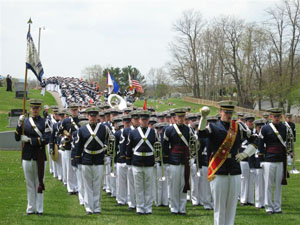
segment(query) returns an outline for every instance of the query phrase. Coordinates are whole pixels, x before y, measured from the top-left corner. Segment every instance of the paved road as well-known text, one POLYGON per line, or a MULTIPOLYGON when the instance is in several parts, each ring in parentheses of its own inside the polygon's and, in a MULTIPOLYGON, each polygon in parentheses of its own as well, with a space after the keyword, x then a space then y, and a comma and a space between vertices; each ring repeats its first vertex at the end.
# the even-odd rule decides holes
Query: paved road
POLYGON ((56 92, 48 91, 55 99, 57 103, 57 105, 60 107, 58 108, 63 108, 62 102, 60 98, 58 93, 56 92))

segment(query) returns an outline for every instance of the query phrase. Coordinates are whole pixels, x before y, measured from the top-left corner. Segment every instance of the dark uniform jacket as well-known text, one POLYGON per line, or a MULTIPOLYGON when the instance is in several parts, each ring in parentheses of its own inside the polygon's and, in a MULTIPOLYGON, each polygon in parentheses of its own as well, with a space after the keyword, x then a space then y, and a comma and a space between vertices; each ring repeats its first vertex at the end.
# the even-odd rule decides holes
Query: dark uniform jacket
MULTIPOLYGON (((39 116, 38 117, 34 117, 33 120, 37 128, 38 128, 42 135, 42 137, 39 136, 34 129, 30 123, 29 118, 26 118, 24 122, 24 135, 28 136, 32 140, 29 142, 24 143, 24 146, 22 150, 22 159, 25 160, 37 160, 37 155, 38 151, 42 151, 44 156, 44 160, 46 160, 45 147, 46 144, 48 144, 50 136, 50 129, 46 126, 45 119, 39 116)), ((15 140, 20 142, 22 133, 22 128, 21 126, 17 126, 15 134, 15 140)))
POLYGON ((119 130, 117 130, 114 135, 115 135, 115 140, 116 140, 115 144, 116 160, 117 163, 124 163, 126 162, 126 158, 124 157, 121 158, 120 155, 121 157, 120 148, 120 142, 122 139, 122 133, 123 129, 119 130))
POLYGON ((132 165, 137 166, 154 166, 154 155, 153 146, 154 144, 157 139, 154 129, 153 129, 149 127, 145 128, 141 128, 142 131, 144 135, 146 135, 148 128, 150 132, 148 136, 146 137, 150 144, 150 146, 148 145, 144 140, 140 146, 138 146, 138 145, 142 139, 143 140, 137 128, 130 132, 128 139, 128 143, 126 147, 127 154, 127 158, 132 159, 132 165), (140 153, 152 153, 152 155, 148 156, 140 156, 135 154, 135 152, 140 153), (152 150, 150 147, 151 146, 152 146, 152 150))
MULTIPOLYGON (((168 157, 168 163, 172 165, 180 165, 180 164, 184 165, 186 160, 186 154, 189 154, 189 150, 188 147, 179 136, 173 125, 169 126, 165 129, 163 141, 163 152, 165 157, 168 157)), ((192 134, 190 128, 184 124, 177 127, 179 128, 179 129, 182 134, 185 138, 187 142, 188 143, 189 143, 190 135, 192 134)))
POLYGON ((199 134, 198 136, 198 140, 200 143, 199 151, 198 155, 199 161, 199 167, 200 169, 203 165, 204 166, 208 167, 208 163, 209 159, 207 152, 208 148, 208 139, 206 138, 199 138, 199 134))
POLYGON ((125 128, 123 129, 122 138, 122 140, 120 142, 120 158, 125 158, 126 164, 128 165, 132 165, 131 162, 131 158, 128 157, 128 154, 126 148, 128 141, 128 137, 131 131, 135 129, 133 126, 129 126, 131 127, 125 128))
MULTIPOLYGON (((81 127, 78 132, 76 146, 76 160, 81 162, 82 165, 103 165, 104 163, 104 157, 105 151, 100 152, 102 153, 96 154, 91 154, 87 153, 84 149, 84 146, 88 140, 91 136, 91 135, 87 127, 87 125, 86 125, 82 127, 81 127)), ((102 124, 99 124, 99 128, 96 134, 97 137, 101 140, 103 144, 105 144, 110 134, 110 132, 108 128, 102 124)), ((94 151, 99 150, 104 148, 104 146, 102 146, 93 138, 91 142, 87 145, 86 149, 90 151, 94 151)), ((90 125, 93 131, 95 130, 96 126, 90 125)))
MULTIPOLYGON (((255 136, 251 136, 251 133, 247 131, 246 127, 242 123, 237 123, 238 127, 238 132, 234 143, 230 151, 230 157, 226 159, 224 163, 219 169, 216 173, 216 175, 226 175, 230 174, 233 175, 237 175, 241 174, 240 163, 235 160, 235 157, 239 150, 241 146, 243 137, 246 137, 251 144, 257 144, 257 139, 255 136)), ((221 121, 217 121, 216 123, 209 123, 208 128, 202 131, 199 131, 199 138, 208 138, 208 146, 209 144, 208 152, 208 156, 210 160, 218 150, 221 145, 225 139, 227 134, 230 127, 230 123, 225 122, 221 121)))
MULTIPOLYGON (((285 159, 286 151, 286 147, 281 143, 279 139, 274 132, 269 123, 268 125, 263 126, 260 133, 259 138, 259 149, 260 153, 264 154, 264 160, 267 162, 281 162, 285 159)), ((279 124, 275 125, 275 127, 281 136, 284 142, 286 141, 287 131, 287 127, 281 121, 279 124)))

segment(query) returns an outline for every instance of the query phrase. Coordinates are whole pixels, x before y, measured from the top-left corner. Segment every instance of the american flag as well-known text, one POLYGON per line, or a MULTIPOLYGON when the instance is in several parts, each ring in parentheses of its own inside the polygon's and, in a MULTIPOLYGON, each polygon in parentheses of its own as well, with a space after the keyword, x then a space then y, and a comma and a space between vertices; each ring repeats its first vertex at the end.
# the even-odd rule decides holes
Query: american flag
POLYGON ((144 93, 144 91, 140 83, 136 80, 132 79, 131 82, 132 82, 132 86, 136 89, 137 92, 144 93))

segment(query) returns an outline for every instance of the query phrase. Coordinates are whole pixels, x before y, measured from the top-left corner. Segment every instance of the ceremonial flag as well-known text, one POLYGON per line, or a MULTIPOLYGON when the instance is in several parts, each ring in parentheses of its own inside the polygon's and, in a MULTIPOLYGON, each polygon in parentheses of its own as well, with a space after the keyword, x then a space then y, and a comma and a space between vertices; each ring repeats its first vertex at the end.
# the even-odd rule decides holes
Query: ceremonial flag
POLYGON ((146 110, 147 108, 147 99, 145 97, 143 108, 143 110, 146 110))
POLYGON ((134 88, 135 88, 137 92, 144 93, 144 91, 141 85, 137 80, 133 79, 132 80, 132 84, 134 88))
POLYGON ((109 94, 111 94, 113 90, 116 93, 118 93, 119 89, 119 86, 112 76, 108 73, 110 72, 107 72, 107 82, 108 90, 109 94))
POLYGON ((40 82, 42 81, 42 77, 44 73, 42 65, 40 60, 36 49, 32 38, 30 32, 31 31, 28 31, 27 36, 27 48, 26 65, 27 69, 29 69, 35 74, 37 78, 40 82))

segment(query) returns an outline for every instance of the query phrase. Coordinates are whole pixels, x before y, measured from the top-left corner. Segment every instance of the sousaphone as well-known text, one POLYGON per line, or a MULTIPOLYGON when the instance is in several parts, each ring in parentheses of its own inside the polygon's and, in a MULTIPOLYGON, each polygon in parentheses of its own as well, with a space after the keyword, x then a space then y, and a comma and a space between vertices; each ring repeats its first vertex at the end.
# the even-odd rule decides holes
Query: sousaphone
POLYGON ((57 144, 54 144, 54 150, 50 155, 52 160, 56 161, 58 158, 58 148, 57 144))
POLYGON ((122 110, 126 108, 127 106, 126 100, 124 99, 120 96, 116 94, 110 94, 107 101, 110 107, 113 108, 119 108, 117 109, 122 110))

